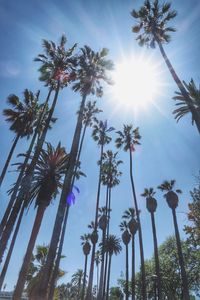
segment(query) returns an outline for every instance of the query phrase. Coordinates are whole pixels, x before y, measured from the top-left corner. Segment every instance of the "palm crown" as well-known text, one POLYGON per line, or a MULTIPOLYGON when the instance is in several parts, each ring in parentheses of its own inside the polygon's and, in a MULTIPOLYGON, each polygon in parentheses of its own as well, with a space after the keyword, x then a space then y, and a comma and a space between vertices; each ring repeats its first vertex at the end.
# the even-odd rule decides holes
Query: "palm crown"
POLYGON ((78 68, 76 73, 77 77, 76 76, 77 82, 74 84, 73 89, 75 91, 80 91, 81 95, 85 95, 92 94, 101 97, 103 93, 101 82, 104 81, 109 84, 112 83, 108 77, 107 72, 108 71, 113 69, 113 64, 111 60, 107 60, 106 57, 108 54, 108 49, 104 48, 99 52, 94 52, 89 46, 85 46, 80 49, 80 54, 77 58, 78 68))
POLYGON ((121 217, 125 220, 130 220, 134 218, 135 218, 135 209, 133 208, 128 208, 128 210, 125 210, 123 216, 121 217))
POLYGON ((103 184, 103 185, 107 185, 109 187, 113 187, 119 184, 120 180, 117 178, 122 175, 122 172, 118 171, 118 167, 122 162, 121 160, 117 160, 116 157, 117 157, 117 153, 118 152, 114 153, 110 150, 106 151, 108 152, 103 153, 102 160, 102 167, 101 180, 103 184))
MULTIPOLYGON (((174 189, 174 187, 176 182, 175 180, 171 180, 169 181, 165 180, 162 184, 157 187, 159 190, 164 191, 168 191, 166 192, 173 191, 174 189)), ((177 192, 175 193, 181 193, 183 192, 179 189, 174 190, 177 192)))
POLYGON ((117 131, 117 133, 119 136, 115 141, 116 147, 119 148, 123 147, 123 150, 126 151, 130 150, 133 151, 134 149, 134 145, 140 145, 139 139, 140 141, 141 137, 139 133, 139 128, 135 128, 134 130, 132 125, 124 125, 123 128, 123 132, 121 131, 117 131))
POLYGON ((119 237, 118 239, 115 235, 109 235, 106 240, 105 242, 104 251, 109 253, 109 255, 113 255, 114 254, 116 255, 120 253, 122 249, 120 242, 121 241, 119 237))
POLYGON ((112 127, 108 127, 107 121, 100 121, 96 120, 94 125, 93 128, 92 136, 95 141, 96 141, 98 145, 103 145, 107 144, 111 141, 111 137, 110 137, 106 134, 114 130, 114 128, 112 127))
POLYGON ((149 188, 145 188, 143 193, 140 195, 143 197, 147 197, 145 198, 149 197, 153 197, 156 193, 152 187, 151 188, 147 189, 149 188))
POLYGON ((65 173, 67 169, 67 165, 69 157, 66 153, 64 148, 62 148, 60 142, 55 149, 50 143, 47 143, 47 150, 42 149, 36 165, 33 179, 32 184, 31 193, 30 191, 31 196, 30 199, 31 201, 36 198, 36 202, 35 206, 41 205, 41 201, 44 202, 46 206, 48 206, 52 198, 55 198, 58 192, 58 190, 62 188, 62 177, 65 173))
POLYGON ((86 125, 91 127, 93 124, 93 122, 97 121, 96 117, 94 116, 97 114, 103 111, 101 110, 96 107, 96 101, 93 102, 89 101, 88 101, 85 106, 83 110, 83 124, 87 124, 86 125))
MULTIPOLYGON (((176 96, 173 97, 174 100, 177 101, 176 105, 178 108, 173 111, 173 113, 177 122, 183 117, 191 111, 188 106, 187 104, 187 100, 184 95, 180 92, 175 92, 176 96)), ((188 93, 188 95, 194 107, 200 115, 200 87, 198 88, 195 83, 193 79, 192 78, 188 84, 184 81, 183 82, 184 85, 188 93)), ((194 123, 194 118, 192 118, 192 123, 194 123)))
POLYGON ((8 104, 12 106, 12 109, 5 109, 4 108, 3 113, 6 117, 6 122, 7 120, 10 124, 11 122, 10 130, 14 131, 15 133, 20 135, 20 137, 28 136, 27 137, 28 139, 33 132, 33 128, 35 127, 38 114, 40 110, 40 107, 38 103, 38 94, 35 95, 30 91, 26 89, 23 93, 23 100, 20 100, 19 97, 14 94, 10 95, 7 100, 8 104))
POLYGON ((164 43, 168 43, 170 40, 170 32, 174 32, 176 31, 174 27, 167 27, 167 23, 176 17, 177 13, 175 10, 171 10, 171 3, 165 3, 162 5, 160 5, 158 0, 154 0, 153 2, 146 0, 143 5, 138 11, 134 10, 131 13, 132 17, 136 19, 139 23, 135 26, 133 26, 132 31, 135 33, 140 33, 136 39, 140 46, 146 45, 155 48, 156 42, 164 43))
POLYGON ((52 41, 43 40, 43 44, 44 54, 40 54, 33 60, 42 63, 41 67, 39 68, 40 76, 40 80, 45 82, 45 86, 50 86, 54 88, 57 86, 57 82, 59 81, 60 87, 64 87, 71 81, 75 79, 75 75, 76 59, 73 53, 76 47, 75 43, 72 48, 65 49, 65 45, 67 41, 66 36, 62 34, 59 44, 57 45, 52 41))

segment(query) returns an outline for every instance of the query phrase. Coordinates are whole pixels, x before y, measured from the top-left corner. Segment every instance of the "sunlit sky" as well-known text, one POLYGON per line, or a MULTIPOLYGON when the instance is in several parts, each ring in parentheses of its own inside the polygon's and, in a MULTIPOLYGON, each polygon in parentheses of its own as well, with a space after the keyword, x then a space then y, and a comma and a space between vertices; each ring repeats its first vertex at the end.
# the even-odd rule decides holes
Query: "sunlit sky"
MULTIPOLYGON (((38 65, 32 60, 37 54, 42 52, 41 43, 42 38, 57 41, 63 32, 67 35, 69 47, 77 41, 79 48, 86 44, 96 50, 106 47, 110 50, 109 55, 116 65, 116 73, 112 75, 120 81, 119 70, 124 71, 125 66, 129 65, 131 69, 126 83, 132 85, 132 95, 123 93, 119 87, 105 88, 104 96, 98 101, 98 105, 103 111, 101 118, 108 120, 108 124, 120 130, 123 124, 133 123, 135 127, 139 125, 142 138, 141 144, 134 153, 134 176, 140 209, 143 232, 145 258, 150 258, 153 253, 153 247, 149 213, 146 211, 144 199, 139 196, 145 187, 155 187, 165 179, 176 179, 178 188, 183 190, 177 213, 180 229, 187 221, 187 204, 190 198, 189 191, 193 188, 200 165, 200 141, 198 133, 195 127, 191 125, 191 120, 188 116, 177 124, 172 115, 174 103, 171 99, 177 89, 163 61, 158 49, 144 49, 139 47, 131 30, 134 21, 129 14, 131 10, 140 6, 143 1, 117 0, 102 0, 50 1, 0 0, 0 26, 1 30, 0 41, 1 46, 0 69, 0 111, 7 107, 6 98, 11 92, 21 96, 25 87, 34 91, 41 89, 41 100, 45 99, 47 92, 42 83, 38 81, 38 65), (136 75, 130 62, 132 60, 153 66, 154 72, 153 85, 153 92, 151 82, 145 83, 148 72, 143 75, 144 82, 143 86, 134 86, 136 75), (148 98, 144 105, 137 105, 140 89, 144 99, 148 98), (125 101, 128 97, 129 105, 125 101)), ((62 260, 61 267, 68 272, 61 281, 67 282, 78 268, 84 268, 84 259, 80 242, 80 235, 88 232, 87 226, 94 217, 97 183, 98 168, 96 163, 99 156, 99 149, 91 138, 91 129, 88 129, 81 159, 82 163, 82 170, 87 174, 87 178, 81 179, 77 184, 81 192, 75 204, 70 211, 63 252, 67 257, 62 260)), ((200 66, 199 54, 200 26, 200 5, 199 0, 184 1, 180 0, 174 0, 173 5, 179 14, 174 23, 178 30, 172 37, 172 42, 164 48, 181 78, 188 82, 193 77, 195 81, 200 82, 199 70, 200 66)), ((58 120, 52 130, 48 133, 47 140, 51 142, 56 146, 59 141, 69 150, 76 121, 76 112, 79 106, 80 96, 65 88, 60 94, 58 104, 55 111, 55 116, 58 120)), ((123 174, 120 185, 113 190, 112 203, 111 232, 119 236, 119 225, 123 211, 133 204, 128 173, 128 156, 120 150, 119 156, 125 163, 120 167, 123 174)), ((8 290, 12 289, 16 281, 26 247, 35 214, 32 207, 24 218, 5 282, 8 290)), ((159 244, 163 242, 173 231, 171 212, 168 208, 160 192, 157 193, 158 206, 156 217, 159 244)), ((48 208, 36 244, 48 244, 51 236, 59 196, 55 202, 48 208)), ((0 122, 0 135, 1 139, 0 156, 0 169, 2 167, 14 136, 8 129, 7 125, 1 113, 0 122)), ((125 266, 125 250, 119 256, 113 258, 111 285, 115 284, 125 266)), ((1 207, 0 214, 3 214, 8 199, 6 192, 11 184, 15 181, 16 174, 11 172, 6 177, 0 192, 1 200, 1 207)), ((16 154, 23 152, 27 149, 28 145, 25 140, 21 140, 17 147, 13 161, 16 161, 16 154)), ((139 255, 138 240, 136 240, 137 246, 136 254, 137 268, 139 265, 139 255)), ((106 190, 102 189, 100 204, 104 204, 106 190)), ((106 148, 114 151, 114 141, 106 148)), ((89 96, 89 100, 96 99, 89 96)))

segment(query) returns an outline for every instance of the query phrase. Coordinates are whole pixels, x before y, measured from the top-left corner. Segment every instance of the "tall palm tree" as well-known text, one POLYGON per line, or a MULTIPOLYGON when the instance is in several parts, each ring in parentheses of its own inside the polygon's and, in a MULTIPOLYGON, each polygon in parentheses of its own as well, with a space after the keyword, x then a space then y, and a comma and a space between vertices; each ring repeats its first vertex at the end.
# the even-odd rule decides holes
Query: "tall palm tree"
MULTIPOLYGON (((178 121, 187 114, 191 112, 191 111, 187 104, 187 98, 186 100, 183 94, 179 92, 175 92, 176 95, 172 98, 176 101, 180 101, 175 104, 178 108, 173 111, 174 116, 175 114, 175 119, 178 121)), ((198 112, 200 115, 200 88, 197 87, 193 79, 192 78, 188 84, 184 81, 183 82, 183 83, 188 94, 189 95, 194 107, 198 112)), ((192 118, 192 125, 194 122, 194 118, 192 118)))
POLYGON ((7 101, 12 108, 8 109, 4 109, 3 112, 4 116, 6 116, 6 121, 11 124, 10 129, 16 135, 4 166, 0 176, 0 186, 1 186, 11 159, 14 151, 18 142, 20 138, 27 137, 28 140, 33 133, 33 132, 38 116, 39 108, 38 99, 39 93, 34 94, 29 89, 25 89, 23 93, 23 98, 21 101, 18 96, 14 94, 9 95, 7 101))
POLYGON ((82 236, 81 237, 82 243, 81 243, 83 247, 83 252, 85 256, 85 260, 84 273, 83 284, 81 296, 81 300, 84 300, 85 293, 86 281, 87 271, 87 267, 88 255, 90 254, 91 246, 89 240, 90 242, 90 236, 88 233, 86 236, 86 234, 82 236))
POLYGON ((155 48, 157 43, 164 60, 173 78, 185 100, 195 122, 198 130, 200 133, 200 114, 195 108, 187 91, 180 79, 176 73, 171 63, 164 50, 163 45, 165 43, 170 43, 170 33, 177 30, 173 27, 168 26, 168 22, 172 20, 176 17, 177 13, 176 11, 171 9, 171 3, 165 3, 160 5, 158 0, 155 0, 152 2, 148 0, 145 0, 144 4, 138 11, 134 10, 131 12, 132 17, 136 19, 138 23, 136 26, 133 26, 132 31, 139 34, 136 39, 141 47, 145 45, 148 47, 155 48))
POLYGON ((122 240, 125 246, 126 250, 126 277, 125 292, 126 300, 128 300, 129 296, 129 265, 128 260, 129 262, 128 245, 130 241, 131 237, 131 236, 128 229, 128 224, 126 221, 122 221, 119 226, 121 231, 123 232, 122 235, 122 240))
POLYGON ((131 184, 134 203, 134 208, 135 208, 138 225, 139 242, 140 246, 141 271, 142 273, 142 294, 143 300, 146 300, 146 282, 145 273, 144 254, 143 245, 142 232, 140 218, 140 213, 138 207, 134 181, 133 176, 133 153, 135 149, 135 146, 140 144, 139 141, 141 137, 139 133, 139 128, 135 128, 134 130, 132 125, 124 125, 123 130, 124 131, 119 131, 117 132, 119 136, 116 140, 115 142, 117 148, 121 148, 123 147, 124 152, 129 152, 129 172, 131 184))
MULTIPOLYGON (((1 239, 0 254, 0 259, 1 259, 5 250, 7 243, 12 231, 14 225, 13 223, 13 219, 16 219, 23 201, 23 197, 27 192, 30 189, 34 170, 37 161, 45 139, 50 123, 52 119, 53 113, 57 102, 60 89, 67 85, 74 79, 74 75, 66 77, 69 79, 63 78, 63 74, 74 74, 75 58, 74 60, 73 52, 76 46, 76 45, 69 49, 65 50, 66 37, 63 35, 58 46, 56 46, 54 42, 44 40, 43 44, 45 52, 45 55, 41 54, 34 60, 39 61, 43 64, 39 69, 41 73, 40 79, 45 82, 46 86, 50 87, 49 94, 52 89, 55 89, 55 93, 53 101, 47 118, 42 133, 39 138, 35 150, 34 155, 22 182, 20 183, 21 187, 17 198, 11 214, 7 223, 8 225, 4 231, 1 239), (56 75, 58 71, 61 72, 61 75, 56 75)), ((12 197, 13 199, 17 192, 15 188, 12 197)))
POLYGON ((190 299, 189 292, 188 281, 186 273, 184 261, 181 244, 180 235, 177 221, 176 210, 179 201, 177 193, 181 193, 181 190, 179 189, 174 190, 175 180, 170 180, 172 181, 164 181, 159 187, 158 185, 158 189, 162 191, 166 191, 167 193, 163 194, 166 200, 169 207, 172 211, 176 240, 177 244, 177 248, 179 260, 180 267, 182 280, 182 295, 184 300, 186 300, 190 299))
MULTIPOLYGON (((96 204, 94 224, 94 232, 97 232, 98 222, 98 216, 100 197, 101 186, 102 172, 102 164, 104 148, 105 145, 110 143, 111 139, 108 134, 115 128, 111 127, 108 127, 108 125, 107 121, 99 121, 97 119, 93 127, 92 138, 96 141, 98 146, 100 146, 100 158, 98 163, 99 165, 99 174, 97 192, 96 204)), ((93 276, 94 272, 94 263, 95 257, 96 243, 93 243, 92 250, 91 260, 89 277, 87 294, 86 298, 87 300, 91 299, 92 293, 93 276)))
POLYGON ((55 198, 57 196, 58 190, 62 188, 62 182, 61 180, 66 170, 69 158, 64 149, 60 144, 54 149, 51 144, 47 144, 47 150, 42 150, 39 157, 36 167, 32 185, 30 202, 35 199, 35 207, 37 207, 37 211, 31 235, 29 241, 24 259, 20 272, 16 286, 13 296, 13 300, 21 299, 22 294, 32 254, 37 236, 41 225, 46 208, 50 205, 52 198, 55 198))
POLYGON ((71 186, 74 170, 76 164, 79 145, 82 127, 83 113, 84 108, 86 99, 89 94, 95 94, 98 96, 102 96, 103 90, 101 83, 103 81, 109 82, 106 72, 114 67, 111 61, 106 59, 108 53, 108 49, 103 49, 99 52, 94 52, 90 47, 86 46, 81 49, 81 53, 78 57, 78 68, 76 72, 76 77, 77 81, 73 87, 74 91, 80 91, 82 98, 77 123, 73 139, 70 154, 70 158, 69 163, 68 170, 65 177, 64 184, 60 200, 55 222, 48 255, 46 264, 44 270, 44 274, 41 280, 41 283, 38 290, 38 300, 40 299, 44 300, 48 289, 48 285, 52 270, 53 263, 55 258, 60 235, 65 212, 66 203, 66 199, 69 194, 72 187, 71 186))
POLYGON ((106 251, 109 255, 108 272, 107 286, 106 291, 106 300, 108 300, 109 296, 110 279, 111 267, 111 263, 113 254, 117 255, 121 252, 122 248, 120 244, 121 240, 114 235, 110 235, 106 238, 105 247, 105 253, 106 251))
POLYGON ((160 265, 159 261, 158 248, 157 238, 155 221, 155 217, 154 215, 156 211, 157 207, 157 201, 154 197, 155 193, 156 193, 153 188, 148 188, 150 189, 145 188, 143 193, 140 195, 146 198, 146 205, 147 209, 151 215, 152 230, 153 236, 154 247, 154 251, 156 274, 157 277, 156 278, 157 287, 158 299, 162 299, 162 295, 161 278, 160 265))
MULTIPOLYGON (((81 161, 80 160, 81 153, 82 151, 83 143, 85 138, 86 130, 89 126, 90 128, 96 120, 96 114, 100 113, 102 111, 96 107, 96 101, 92 102, 88 101, 85 106, 83 110, 83 121, 82 119, 83 127, 83 131, 81 137, 80 144, 77 157, 77 162, 81 161)), ((60 261, 64 240, 67 223, 69 211, 70 206, 67 206, 66 208, 62 229, 61 236, 59 244, 58 251, 55 263, 54 269, 52 273, 51 280, 49 286, 50 286, 49 290, 49 300, 51 300, 51 296, 53 299, 53 292, 55 287, 57 275, 59 268, 60 261)), ((77 163, 75 168, 74 174, 71 185, 73 188, 75 180, 75 179, 79 179, 79 174, 80 175, 84 175, 82 174, 84 173, 80 174, 80 170, 78 175, 79 162, 77 163)))
POLYGON ((132 294, 132 299, 135 300, 135 236, 138 229, 138 224, 135 218, 135 209, 133 208, 129 208, 129 209, 124 211, 124 213, 122 217, 122 219, 129 221, 128 224, 129 230, 131 234, 132 238, 132 277, 131 284, 132 294))

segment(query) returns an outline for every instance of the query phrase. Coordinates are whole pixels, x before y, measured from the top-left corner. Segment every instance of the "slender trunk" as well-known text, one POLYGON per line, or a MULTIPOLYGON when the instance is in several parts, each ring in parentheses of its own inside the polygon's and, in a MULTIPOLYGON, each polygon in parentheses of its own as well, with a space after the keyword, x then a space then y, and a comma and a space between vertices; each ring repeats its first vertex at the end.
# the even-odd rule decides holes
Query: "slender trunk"
POLYGON ((22 295, 24 287, 26 280, 27 274, 28 272, 31 259, 33 250, 35 245, 36 240, 42 221, 43 217, 46 207, 45 205, 41 206, 38 206, 38 207, 34 223, 31 234, 26 252, 21 269, 19 275, 18 279, 13 295, 13 300, 21 300, 22 295))
POLYGON ((98 293, 97 300, 102 300, 103 296, 103 288, 104 272, 104 267, 105 251, 105 244, 106 232, 107 231, 103 230, 102 235, 102 259, 101 263, 100 278, 99 289, 98 293))
POLYGON ((2 172, 0 176, 0 186, 1 186, 6 173, 8 167, 10 163, 10 161, 14 152, 15 148, 20 137, 20 134, 17 134, 14 140, 8 156, 5 164, 3 168, 2 172))
POLYGON ((126 283, 125 290, 126 300, 128 300, 129 296, 129 272, 128 257, 128 244, 124 246, 126 246, 126 283))
MULTIPOLYGON (((101 183, 102 162, 103 150, 103 144, 102 142, 101 149, 100 157, 99 172, 98 186, 97 193, 96 205, 95 216, 95 230, 97 230, 98 220, 98 213, 100 197, 101 183)), ((92 294, 93 276, 94 272, 94 268, 95 254, 96 244, 93 244, 92 249, 91 261, 90 268, 89 279, 88 283, 88 287, 87 291, 86 300, 91 300, 92 294)))
POLYGON ((156 283, 158 295, 158 300, 162 300, 162 296, 161 279, 160 268, 159 259, 158 250, 157 237, 156 232, 155 219, 154 214, 152 211, 151 214, 152 230, 153 234, 154 250, 155 263, 156 271, 156 276, 157 276, 155 281, 156 283))
POLYGON ((142 283, 142 299, 145 300, 147 299, 146 288, 146 280, 145 271, 144 254, 143 245, 142 232, 140 218, 139 211, 138 207, 136 194, 135 189, 133 177, 132 158, 132 153, 130 148, 129 152, 130 156, 130 176, 132 189, 134 202, 136 213, 138 225, 138 231, 140 250, 141 267, 142 283))
POLYGON ((33 149, 34 144, 40 129, 41 123, 45 115, 45 113, 49 100, 50 96, 52 92, 52 88, 51 87, 48 94, 42 110, 38 120, 36 126, 33 137, 32 137, 30 145, 25 158, 21 169, 14 187, 13 194, 12 192, 11 198, 8 205, 1 222, 0 227, 0 237, 5 226, 10 213, 14 202, 16 198, 17 193, 20 186, 21 181, 24 174, 24 172, 27 166, 28 161, 30 158, 31 153, 33 149))
POLYGON ((132 279, 131 283, 132 293, 132 300, 135 300, 135 236, 133 233, 132 238, 132 279))
POLYGON ((111 263, 112 255, 109 255, 109 259, 108 270, 108 275, 107 284, 106 299, 107 300, 109 299, 109 291, 110 279, 111 267, 111 263))
POLYGON ((184 97, 189 108, 192 114, 194 120, 196 124, 197 128, 200 134, 200 115, 196 109, 195 108, 184 86, 176 73, 174 69, 165 52, 161 42, 157 39, 156 39, 161 53, 170 72, 179 89, 181 93, 184 97))
POLYGON ((46 299, 46 294, 48 289, 48 285, 52 271, 53 266, 56 255, 56 252, 61 232, 64 218, 66 202, 67 197, 70 192, 72 180, 76 163, 77 158, 77 154, 79 146, 82 127, 83 110, 85 105, 86 95, 84 95, 82 99, 76 127, 74 136, 70 153, 70 157, 67 172, 65 176, 63 187, 55 221, 51 240, 48 254, 45 266, 44 267, 44 271, 42 275, 40 284, 38 288, 38 300, 42 300, 46 299))
MULTIPOLYGON (((0 261, 1 261, 9 239, 16 219, 22 204, 26 199, 28 197, 31 185, 33 175, 35 166, 37 162, 41 149, 42 149, 49 126, 52 117, 57 101, 60 87, 59 83, 58 83, 51 109, 50 109, 48 117, 46 121, 45 127, 40 138, 35 150, 35 152, 29 167, 28 166, 27 173, 22 180, 21 184, 21 188, 18 195, 11 213, 5 228, 2 234, 0 242, 0 261)), ((13 198, 14 192, 11 198, 13 198)), ((15 194, 17 193, 16 191, 15 194)))
MULTIPOLYGON (((52 277, 49 284, 49 300, 53 300, 54 290, 56 285, 56 281, 59 269, 60 262, 63 246, 66 229, 69 211, 69 205, 67 205, 65 214, 64 219, 61 235, 60 243, 59 244, 58 253, 56 258, 55 267, 54 266, 52 277)), ((77 157, 77 163, 80 159, 80 157, 82 149, 86 131, 87 127, 87 124, 85 124, 83 131, 82 137, 81 138, 80 145, 77 157)), ((75 174, 72 181, 72 188, 75 180, 75 174)), ((77 165, 74 172, 76 174, 77 169, 77 165)))
POLYGON ((190 299, 189 294, 188 282, 185 267, 184 260, 182 250, 180 237, 177 220, 176 213, 175 209, 172 209, 173 218, 175 231, 176 240, 177 244, 177 248, 179 261, 181 272, 182 284, 182 288, 183 300, 188 300, 190 299))
POLYGON ((0 277, 0 289, 1 291, 2 287, 9 264, 10 260, 14 247, 17 236, 21 223, 21 222, 23 215, 25 207, 25 205, 23 205, 23 206, 20 213, 17 223, 12 239, 8 252, 6 258, 2 271, 0 277))
POLYGON ((85 291, 86 281, 87 271, 87 267, 88 255, 85 255, 85 260, 84 275, 83 284, 82 293, 81 300, 84 300, 85 291))
POLYGON ((98 296, 99 284, 99 264, 97 264, 97 293, 96 293, 98 296))
MULTIPOLYGON (((106 209, 107 221, 106 236, 108 239, 109 233, 109 216, 110 200, 110 189, 107 185, 106 196, 106 209)), ((104 278, 103 289, 103 299, 104 299, 106 291, 106 285, 107 287, 106 282, 107 278, 108 264, 108 252, 106 252, 105 255, 106 255, 105 262, 104 278)))

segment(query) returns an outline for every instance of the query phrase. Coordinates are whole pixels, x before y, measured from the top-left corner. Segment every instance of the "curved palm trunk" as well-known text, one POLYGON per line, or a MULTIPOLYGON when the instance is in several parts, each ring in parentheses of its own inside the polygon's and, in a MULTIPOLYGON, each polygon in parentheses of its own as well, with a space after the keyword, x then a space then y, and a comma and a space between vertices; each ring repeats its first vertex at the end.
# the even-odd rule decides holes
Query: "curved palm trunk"
POLYGON ((31 259, 33 250, 35 245, 36 240, 42 221, 44 213, 46 209, 46 206, 44 205, 42 206, 38 206, 38 207, 34 223, 31 234, 26 252, 21 269, 19 275, 18 279, 13 295, 13 300, 21 300, 22 295, 24 287, 26 281, 26 277, 28 272, 31 259))
POLYGON ((108 271, 108 273, 107 285, 106 294, 106 300, 110 299, 109 298, 109 293, 110 279, 111 265, 112 255, 109 255, 108 271))
POLYGON ((125 292, 126 300, 128 300, 129 296, 129 271, 128 256, 128 245, 129 244, 125 245, 126 249, 126 279, 125 292))
POLYGON ((105 254, 105 250, 104 248, 106 235, 106 231, 104 230, 103 229, 102 236, 102 259, 101 263, 100 278, 99 289, 98 293, 97 300, 102 300, 103 298, 103 290, 104 274, 104 268, 105 254))
POLYGON ((182 250, 180 237, 177 220, 176 213, 175 209, 172 209, 173 218, 175 231, 176 240, 177 244, 177 248, 179 261, 181 271, 182 285, 182 294, 183 300, 188 300, 190 299, 189 294, 188 282, 186 273, 185 268, 185 267, 182 250))
POLYGON ((85 262, 84 271, 83 286, 82 291, 81 300, 84 300, 85 291, 86 281, 87 271, 87 267, 88 255, 85 255, 85 262))
POLYGON ((143 241, 142 236, 142 232, 140 219, 138 206, 134 183, 133 176, 132 160, 132 156, 131 149, 129 150, 130 158, 130 176, 132 189, 134 202, 136 213, 138 225, 138 231, 140 250, 141 267, 142 279, 142 299, 145 300, 147 299, 146 286, 145 266, 144 259, 143 241))
POLYGON ((132 238, 132 279, 131 283, 132 295, 132 300, 135 300, 135 236, 133 233, 132 238))
POLYGON ((48 284, 51 276, 55 258, 56 256, 56 252, 61 232, 64 218, 65 211, 66 201, 67 196, 70 192, 73 175, 77 159, 77 154, 79 146, 82 127, 83 110, 85 105, 86 96, 85 94, 82 99, 79 113, 76 127, 74 136, 70 153, 70 158, 67 173, 65 177, 63 187, 55 221, 51 240, 48 254, 43 274, 42 273, 40 284, 38 290, 38 300, 42 300, 47 299, 46 295, 48 288, 48 284))
POLYGON ((0 289, 1 291, 2 287, 9 264, 10 260, 14 247, 17 236, 21 223, 25 207, 25 205, 23 205, 18 219, 17 223, 12 239, 8 252, 0 277, 0 289))
POLYGON ((159 259, 158 250, 157 237, 156 232, 155 219, 154 214, 152 211, 151 214, 152 230, 153 234, 154 250, 155 263, 157 279, 156 277, 156 283, 158 295, 158 300, 162 300, 162 296, 161 279, 160 268, 159 259))
POLYGON ((33 137, 32 137, 30 145, 25 158, 21 169, 16 182, 14 188, 12 195, 3 217, 1 221, 0 228, 0 237, 1 235, 3 230, 5 226, 10 213, 14 202, 16 199, 17 193, 19 189, 24 173, 25 170, 32 151, 41 125, 41 123, 45 115, 45 113, 49 100, 52 90, 53 89, 50 89, 48 94, 42 111, 37 122, 33 137))
MULTIPOLYGON (((57 101, 60 87, 59 83, 58 85, 55 94, 54 98, 48 117, 46 121, 45 127, 40 138, 36 147, 35 152, 33 158, 29 167, 28 166, 27 174, 22 180, 21 184, 21 188, 18 195, 11 213, 1 237, 0 244, 0 261, 1 261, 9 239, 16 219, 19 212, 22 204, 29 192, 31 185, 33 175, 35 166, 37 162, 41 149, 42 149, 49 126, 57 101)), ((10 197, 13 198, 13 195, 10 197)), ((15 195, 17 192, 16 190, 15 195)))
MULTIPOLYGON (((94 271, 95 253, 96 248, 96 244, 93 244, 92 247, 92 251, 91 260, 89 277, 87 293, 86 298, 86 300, 91 300, 92 294, 93 277, 94 271)), ((100 197, 101 183, 102 162, 103 148, 104 148, 102 143, 101 148, 100 158, 99 171, 98 187, 97 192, 96 208, 95 215, 95 230, 97 230, 98 220, 98 213, 100 197)))
POLYGON ((15 149, 18 141, 20 137, 20 134, 17 134, 14 140, 8 156, 4 166, 2 172, 0 176, 0 185, 1 187, 4 178, 11 159, 15 149))
POLYGON ((185 98, 186 100, 187 105, 191 112, 194 120, 196 124, 197 128, 200 134, 200 115, 195 108, 192 103, 184 86, 176 73, 174 69, 165 52, 161 42, 157 39, 156 40, 157 42, 161 53, 170 72, 180 91, 185 98))

